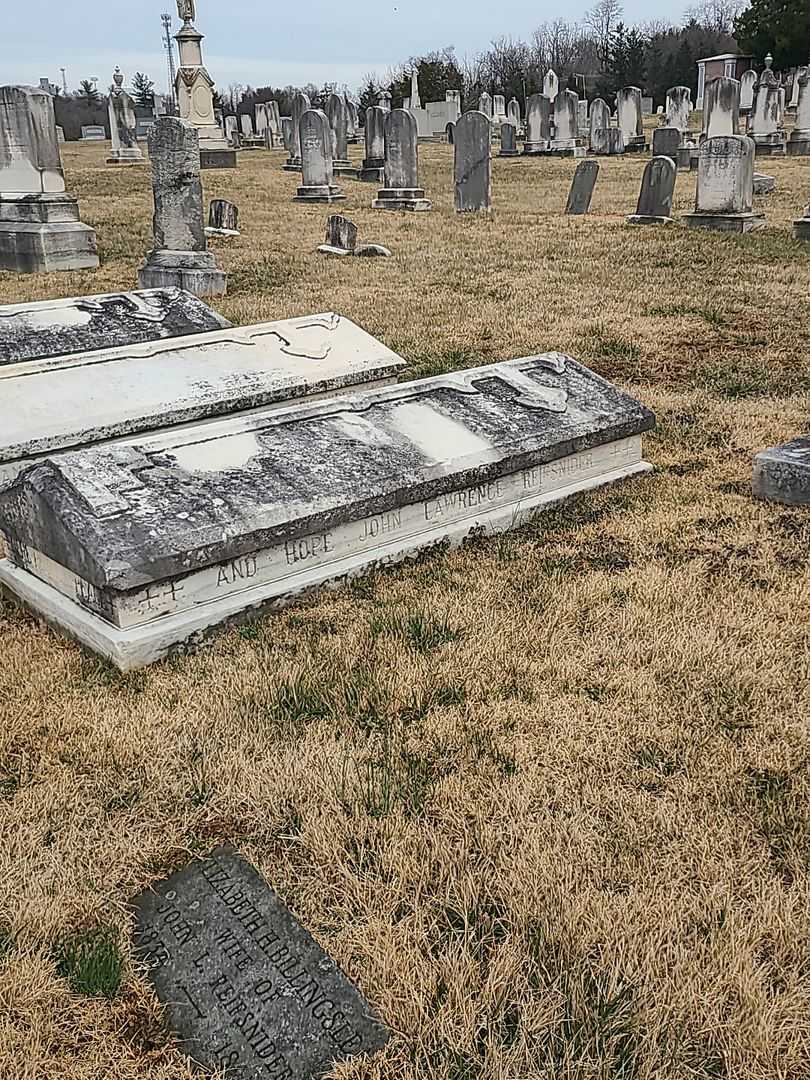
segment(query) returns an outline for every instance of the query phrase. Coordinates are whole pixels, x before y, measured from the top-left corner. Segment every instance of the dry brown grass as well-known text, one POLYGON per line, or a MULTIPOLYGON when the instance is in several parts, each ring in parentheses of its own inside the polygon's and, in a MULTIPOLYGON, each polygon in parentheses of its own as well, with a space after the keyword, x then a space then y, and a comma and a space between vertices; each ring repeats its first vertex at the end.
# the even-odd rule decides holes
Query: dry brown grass
MULTIPOLYGON (((496 162, 492 217, 458 220, 451 211, 449 149, 430 146, 421 155, 433 214, 411 217, 371 212, 369 185, 347 184, 347 208, 365 237, 393 247, 390 261, 327 261, 313 254, 327 211, 289 202, 297 177, 279 171, 280 155, 244 154, 238 174, 205 173, 207 196, 232 196, 242 209, 243 237, 216 246, 232 285, 220 309, 240 323, 332 308, 359 321, 426 373, 551 348, 568 350, 643 397, 659 414, 659 431, 646 441, 655 474, 583 499, 514 534, 378 576, 219 638, 202 653, 123 678, 7 605, 0 609, 0 1077, 78 1080, 178 1080, 189 1075, 128 952, 127 898, 193 853, 231 840, 254 862, 398 1032, 382 1056, 341 1068, 342 1080, 608 1080, 805 1080, 810 1074, 810 786, 807 721, 810 714, 810 518, 800 512, 754 503, 748 495, 752 453, 801 431, 808 419, 810 250, 789 238, 789 223, 810 196, 808 161, 767 161, 780 190, 764 201, 770 228, 746 238, 624 227, 637 195, 642 159, 604 160, 593 212, 586 220, 561 217, 571 161, 496 162), (126 963, 123 990, 113 1002, 79 996, 56 973, 54 946, 66 932, 93 925, 119 927, 126 963)), ((70 185, 100 237, 105 262, 100 273, 0 279, 1 302, 132 286, 149 235, 147 173, 103 168, 104 147, 66 148, 70 185)), ((678 210, 690 207, 694 180, 679 176, 678 210)))

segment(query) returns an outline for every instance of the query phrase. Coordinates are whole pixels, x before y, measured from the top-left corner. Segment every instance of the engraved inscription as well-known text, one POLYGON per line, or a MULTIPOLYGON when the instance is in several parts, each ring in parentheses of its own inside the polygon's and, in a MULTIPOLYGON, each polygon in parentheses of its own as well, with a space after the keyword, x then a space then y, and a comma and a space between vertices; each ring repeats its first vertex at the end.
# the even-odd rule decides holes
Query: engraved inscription
POLYGON ((325 533, 318 535, 300 538, 295 540, 289 540, 285 542, 285 554, 288 565, 292 565, 302 562, 311 561, 334 551, 331 533, 325 533))
POLYGON ((502 480, 498 480, 457 492, 450 492, 435 499, 428 500, 424 504, 424 514, 427 521, 438 520, 446 516, 466 510, 475 509, 488 503, 493 503, 503 498, 505 493, 505 487, 502 480))
POLYGON ((402 523, 402 510, 391 511, 365 520, 361 524, 361 532, 359 538, 361 542, 378 539, 380 537, 395 533, 400 530, 402 523))
POLYGON ((218 567, 217 588, 226 585, 231 586, 242 580, 248 580, 256 576, 258 568, 257 556, 251 555, 243 558, 231 561, 218 567))

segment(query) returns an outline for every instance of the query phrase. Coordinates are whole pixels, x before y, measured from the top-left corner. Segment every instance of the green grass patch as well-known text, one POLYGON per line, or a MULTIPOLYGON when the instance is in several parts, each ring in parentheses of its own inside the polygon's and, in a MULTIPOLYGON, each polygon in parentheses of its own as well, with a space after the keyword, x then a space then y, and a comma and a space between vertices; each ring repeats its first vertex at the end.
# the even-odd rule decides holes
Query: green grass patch
POLYGON ((397 611, 373 618, 370 624, 370 631, 373 639, 387 635, 397 638, 415 652, 426 655, 446 644, 459 640, 462 635, 460 631, 452 627, 446 615, 438 617, 419 609, 414 609, 409 611, 397 611))
POLYGON ((67 980, 74 993, 92 997, 101 997, 111 1000, 118 994, 122 978, 123 961, 118 942, 118 934, 114 929, 107 927, 99 927, 88 930, 81 930, 63 938, 56 947, 56 960, 57 974, 67 980))

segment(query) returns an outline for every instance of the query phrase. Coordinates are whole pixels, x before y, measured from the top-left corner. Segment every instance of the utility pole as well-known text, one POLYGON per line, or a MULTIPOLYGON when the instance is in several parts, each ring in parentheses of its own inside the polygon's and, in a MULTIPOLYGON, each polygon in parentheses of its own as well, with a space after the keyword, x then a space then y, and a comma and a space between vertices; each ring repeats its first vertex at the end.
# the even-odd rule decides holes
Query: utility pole
POLYGON ((68 90, 66 76, 66 68, 62 67, 60 70, 62 75, 62 85, 64 96, 67 97, 68 95, 68 90))
POLYGON ((169 84, 169 95, 172 105, 172 112, 176 113, 177 102, 176 97, 176 72, 171 31, 172 29, 172 18, 169 13, 165 13, 160 16, 164 32, 163 39, 166 54, 169 84))

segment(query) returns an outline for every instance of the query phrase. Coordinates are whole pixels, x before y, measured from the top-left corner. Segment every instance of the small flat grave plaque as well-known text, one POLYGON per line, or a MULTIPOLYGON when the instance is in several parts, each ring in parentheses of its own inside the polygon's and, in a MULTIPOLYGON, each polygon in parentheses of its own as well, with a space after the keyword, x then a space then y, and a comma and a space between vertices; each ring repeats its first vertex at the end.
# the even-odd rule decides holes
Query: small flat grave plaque
POLYGON ((152 983, 185 1052, 198 1066, 208 1070, 223 1069, 230 1080, 307 1080, 325 1075, 338 1060, 382 1049, 390 1035, 355 988, 250 864, 228 849, 218 849, 208 859, 196 861, 135 899, 135 954, 148 965, 152 983))

